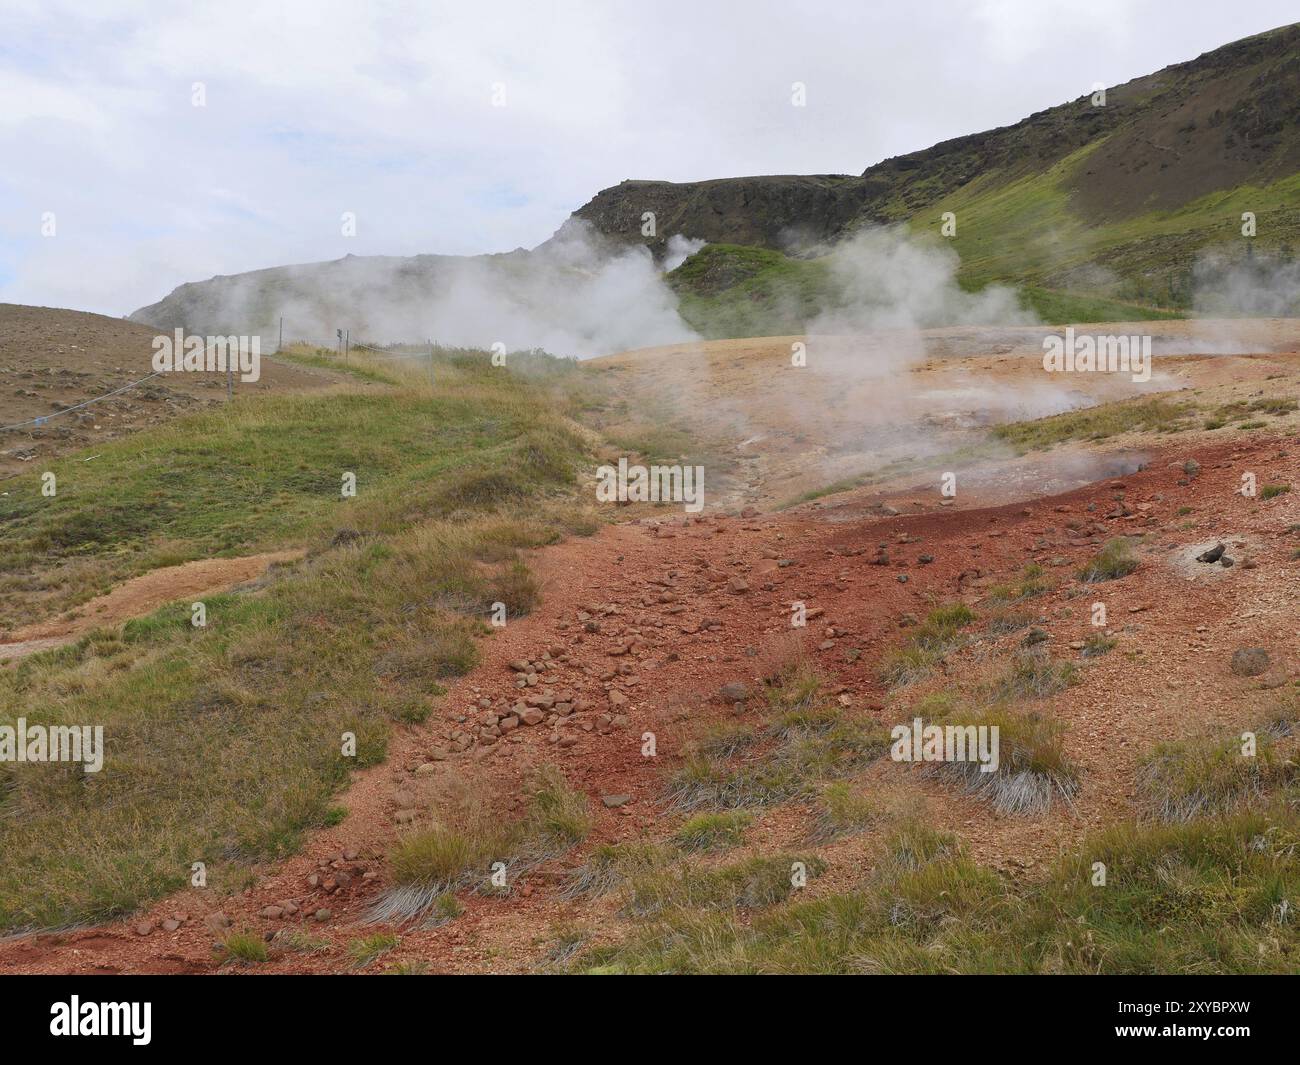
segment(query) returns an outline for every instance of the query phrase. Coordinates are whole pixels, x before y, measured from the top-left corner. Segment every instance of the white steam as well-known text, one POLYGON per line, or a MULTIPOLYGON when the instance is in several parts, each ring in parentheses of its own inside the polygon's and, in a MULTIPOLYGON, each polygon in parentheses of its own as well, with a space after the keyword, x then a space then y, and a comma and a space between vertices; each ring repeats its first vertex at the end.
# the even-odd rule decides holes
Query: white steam
MULTIPOLYGON (((283 315, 285 337, 332 345, 337 328, 347 329, 353 341, 375 344, 425 341, 450 346, 486 348, 501 342, 510 350, 541 348, 553 354, 585 358, 641 346, 679 343, 697 338, 677 313, 676 300, 647 248, 606 243, 585 223, 572 219, 552 238, 534 250, 473 257, 348 257, 339 261, 261 271, 182 287, 158 305, 136 312, 135 319, 166 328, 182 326, 193 332, 276 335, 283 315)), ((695 249, 691 242, 670 242, 670 248, 683 258, 695 249)))

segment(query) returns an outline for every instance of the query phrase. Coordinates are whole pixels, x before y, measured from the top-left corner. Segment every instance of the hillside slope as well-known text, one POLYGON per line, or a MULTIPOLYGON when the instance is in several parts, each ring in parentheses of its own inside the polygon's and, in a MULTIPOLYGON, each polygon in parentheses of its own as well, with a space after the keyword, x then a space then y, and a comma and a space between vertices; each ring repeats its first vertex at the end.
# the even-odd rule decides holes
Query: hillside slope
MULTIPOLYGON (((1300 23, 1241 40, 1107 90, 1102 106, 1088 96, 1031 115, 1014 125, 957 138, 872 165, 859 175, 750 176, 684 183, 633 179, 600 191, 537 249, 487 256, 364 257, 256 271, 187 284, 130 316, 139 323, 198 331, 274 332, 284 314, 289 336, 328 340, 334 326, 351 328, 353 338, 414 340, 429 336, 446 343, 487 343, 497 335, 453 338, 454 327, 420 310, 455 293, 463 279, 490 275, 494 292, 522 292, 528 309, 553 303, 550 293, 538 294, 537 277, 590 274, 594 257, 574 261, 568 251, 576 230, 591 234, 598 254, 645 245, 662 263, 674 235, 715 244, 707 262, 671 279, 683 317, 698 331, 713 337, 797 332, 816 312, 822 278, 805 266, 829 246, 873 225, 900 224, 957 252, 961 285, 973 289, 998 281, 1022 285, 1027 305, 1052 322, 1142 318, 1195 308, 1203 291, 1260 287, 1298 290, 1294 250, 1300 237, 1300 23), (1258 254, 1268 276, 1240 282, 1233 270, 1248 253, 1258 254), (1244 211, 1255 215, 1258 235, 1248 244, 1240 235, 1244 211), (945 213, 956 216, 956 234, 939 234, 945 213), (655 214, 654 234, 642 234, 645 213, 655 214)), ((1253 307, 1215 307, 1216 312, 1295 313, 1284 297, 1253 307)), ((532 330, 524 345, 547 343, 532 330)))
POLYGON ((575 213, 613 240, 645 243, 658 253, 672 232, 736 248, 714 249, 710 260, 673 279, 687 321, 710 337, 792 331, 823 291, 816 270, 804 267, 826 245, 870 225, 905 223, 915 232, 938 240, 945 212, 954 215, 957 232, 946 241, 961 258, 960 281, 971 289, 999 280, 1030 286, 1027 302, 1051 321, 1150 316, 1153 308, 1191 309, 1203 292, 1230 287, 1225 277, 1252 251, 1291 281, 1300 216, 1300 24, 1242 40, 1108 90, 1101 107, 1088 96, 1032 115, 1015 125, 951 140, 870 166, 859 176, 741 178, 693 183, 630 181, 603 191, 575 213), (1241 235, 1242 214, 1256 216, 1257 234, 1248 250, 1241 235), (641 216, 647 209, 656 212, 657 237, 642 237, 641 216), (1091 305, 1098 298, 1131 305, 1091 305), (1086 297, 1061 303, 1061 293, 1086 297))
POLYGON ((803 241, 840 237, 866 223, 926 220, 950 200, 963 206, 1028 179, 1051 179, 1070 214, 1086 225, 1108 225, 1156 211, 1173 212, 1215 192, 1243 187, 1266 188, 1295 175, 1300 166, 1300 27, 1300 23, 1236 42, 1108 90, 1100 107, 1088 96, 1031 115, 1014 125, 961 137, 869 166, 861 175, 746 177, 685 183, 631 180, 601 191, 575 213, 612 238, 661 246, 673 232, 718 242, 786 249, 803 241), (657 212, 657 235, 643 237, 640 218, 645 211, 657 212))

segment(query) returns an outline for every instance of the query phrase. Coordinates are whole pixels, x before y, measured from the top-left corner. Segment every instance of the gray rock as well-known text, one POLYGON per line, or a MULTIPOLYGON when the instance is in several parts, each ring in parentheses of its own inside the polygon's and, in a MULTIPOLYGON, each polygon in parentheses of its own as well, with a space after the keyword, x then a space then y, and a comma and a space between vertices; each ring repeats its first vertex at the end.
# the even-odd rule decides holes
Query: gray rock
POLYGON ((1231 670, 1235 675, 1250 677, 1261 675, 1269 669, 1271 662, 1268 652, 1263 648, 1240 648, 1233 653, 1230 665, 1231 670))

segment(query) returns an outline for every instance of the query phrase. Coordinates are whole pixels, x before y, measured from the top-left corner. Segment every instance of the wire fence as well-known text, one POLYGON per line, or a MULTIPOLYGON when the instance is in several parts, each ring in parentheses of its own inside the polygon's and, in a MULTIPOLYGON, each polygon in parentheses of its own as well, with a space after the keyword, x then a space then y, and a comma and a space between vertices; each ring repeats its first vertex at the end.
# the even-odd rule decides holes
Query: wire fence
MULTIPOLYGON (((76 412, 107 399, 120 395, 161 376, 165 371, 156 371, 141 379, 127 384, 102 395, 93 397, 61 410, 8 425, 0 426, 0 433, 26 428, 41 428, 51 420, 76 412)), ((381 361, 412 360, 434 360, 434 348, 432 344, 427 352, 407 353, 398 352, 361 343, 348 341, 346 350, 357 348, 376 353, 374 357, 381 361)), ((280 354, 279 348, 275 354, 280 354)))
POLYGON ((357 342, 349 342, 345 351, 353 349, 361 349, 371 352, 377 353, 377 357, 382 360, 420 360, 433 358, 434 354, 432 346, 428 352, 411 353, 393 352, 391 348, 380 348, 357 342))
POLYGON ((35 427, 40 427, 53 418, 57 418, 85 408, 93 404, 118 395, 140 386, 161 375, 161 371, 156 371, 146 377, 99 396, 89 399, 70 407, 65 408, 47 415, 39 416, 17 423, 0 427, 0 433, 30 426, 35 427))

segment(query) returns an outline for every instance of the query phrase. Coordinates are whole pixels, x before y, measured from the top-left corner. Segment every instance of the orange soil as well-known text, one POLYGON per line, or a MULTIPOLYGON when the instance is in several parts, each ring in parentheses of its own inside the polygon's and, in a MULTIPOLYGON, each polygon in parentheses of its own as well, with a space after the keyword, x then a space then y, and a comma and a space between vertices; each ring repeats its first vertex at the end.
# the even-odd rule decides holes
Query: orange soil
MULTIPOLYGON (((0 972, 204 972, 218 969, 206 917, 220 910, 238 928, 267 933, 299 924, 331 946, 321 955, 279 953, 254 972, 336 972, 347 968, 346 942, 378 930, 360 917, 391 880, 382 855, 409 818, 422 823, 435 815, 435 794, 457 778, 471 779, 500 800, 503 816, 523 808, 522 788, 533 768, 551 762, 590 797, 596 826, 587 844, 520 877, 507 898, 463 897, 465 913, 438 930, 398 928, 401 944, 369 969, 422 958, 438 972, 523 971, 536 964, 556 923, 581 925, 601 941, 626 932, 609 899, 563 902, 555 889, 597 842, 669 835, 681 820, 660 802, 664 779, 702 723, 733 713, 713 697, 725 681, 753 681, 766 648, 788 637, 791 600, 824 610, 801 634, 807 652, 849 698, 850 713, 892 723, 929 687, 979 677, 1023 635, 980 636, 928 685, 888 694, 875 675, 882 654, 902 639, 903 614, 923 615, 933 602, 962 598, 980 609, 988 588, 1038 560, 1060 584, 1032 605, 1054 656, 1080 661, 1082 683, 1040 705, 1066 725, 1065 743, 1083 778, 1073 809, 1056 806, 1046 815, 1010 817, 885 758, 855 783, 891 807, 922 806, 930 823, 962 836, 978 860, 1028 878, 1093 828, 1132 817, 1136 760, 1157 741, 1254 721, 1283 684, 1300 675, 1300 564, 1290 557, 1300 540, 1288 527, 1300 521, 1300 491, 1265 501, 1238 495, 1241 473, 1255 472, 1260 483, 1300 483, 1300 439, 1251 437, 1156 453, 1145 470, 1044 498, 1031 461, 1019 463, 1021 500, 991 473, 993 505, 966 489, 951 506, 939 498, 937 477, 888 497, 857 492, 836 507, 809 507, 781 514, 627 523, 537 553, 533 564, 544 585, 542 606, 484 640, 482 665, 455 684, 429 722, 396 731, 386 765, 358 773, 340 800, 350 813, 339 826, 314 834, 300 855, 256 871, 256 885, 230 898, 188 889, 131 918, 100 927, 27 936, 0 943, 0 972), (558 652, 542 683, 592 703, 569 721, 523 727, 462 754, 449 753, 449 736, 480 716, 479 699, 510 703, 519 695, 509 661, 539 658, 548 647, 558 652), (1145 533, 1140 569, 1122 580, 1080 587, 1073 576, 1106 537, 1145 533), (1084 664, 1069 644, 1088 636, 1094 601, 1105 602, 1116 650, 1084 664), (1229 673, 1228 657, 1239 646, 1268 646, 1275 664, 1264 677, 1245 679, 1229 673), (1239 564, 1230 569, 1189 566, 1189 550, 1226 537, 1239 564), (261 917, 263 908, 289 900, 300 909, 293 918, 261 917), (658 757, 641 756, 642 735, 656 733, 658 757), (631 795, 629 804, 609 810, 599 800, 614 793, 631 795), (1190 481, 1180 467, 1193 455, 1204 469, 1190 481), (881 543, 889 545, 890 565, 869 564, 881 543), (341 871, 351 880, 331 894, 324 882, 341 871), (903 513, 880 517, 871 508, 884 500, 903 513), (626 723, 610 727, 599 714, 625 713, 626 723), (601 632, 587 632, 579 616, 599 619, 601 632), (163 931, 161 921, 185 916, 175 931, 163 931), (321 907, 331 912, 323 922, 304 918, 321 907), (749 588, 735 591, 727 579, 738 574, 749 588)), ((850 887, 872 864, 879 842, 874 832, 818 847, 831 869, 804 890, 817 893, 850 887)), ((765 812, 738 854, 800 846, 811 812, 796 803, 765 812)))

